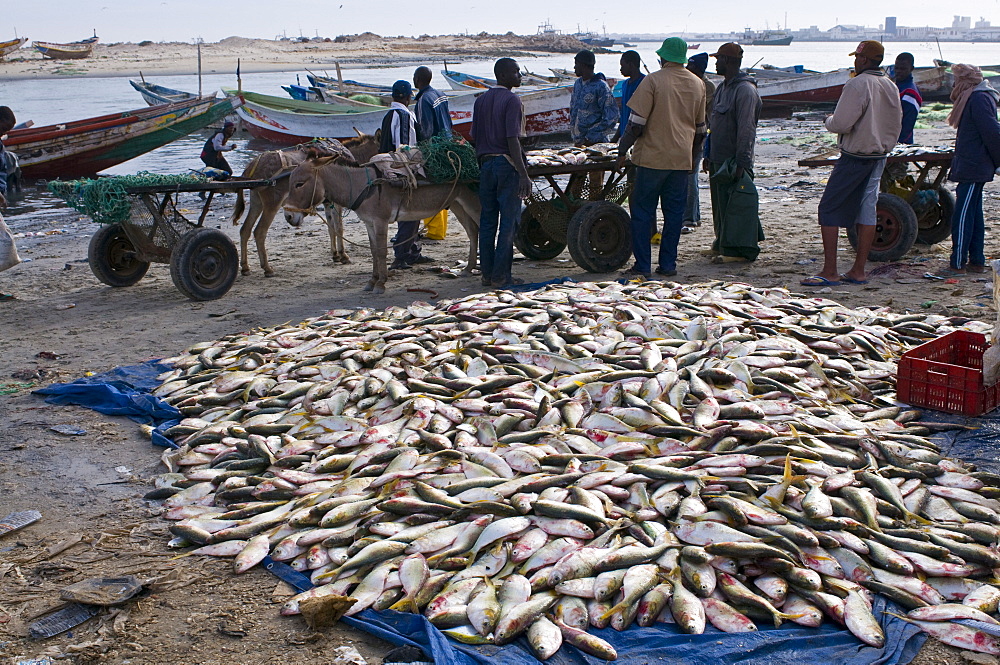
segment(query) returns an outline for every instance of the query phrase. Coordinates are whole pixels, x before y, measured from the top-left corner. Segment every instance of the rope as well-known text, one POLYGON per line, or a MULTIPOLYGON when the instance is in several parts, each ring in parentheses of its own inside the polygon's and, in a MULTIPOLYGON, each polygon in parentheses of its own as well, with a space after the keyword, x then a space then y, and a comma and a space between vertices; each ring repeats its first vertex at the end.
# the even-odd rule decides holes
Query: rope
POLYGON ((93 179, 85 179, 66 181, 53 181, 48 183, 48 190, 53 194, 63 199, 73 208, 91 217, 94 221, 104 224, 124 223, 130 219, 132 205, 127 189, 131 187, 145 186, 168 187, 181 185, 200 184, 208 182, 208 178, 201 175, 164 175, 141 172, 135 175, 115 176, 93 179))

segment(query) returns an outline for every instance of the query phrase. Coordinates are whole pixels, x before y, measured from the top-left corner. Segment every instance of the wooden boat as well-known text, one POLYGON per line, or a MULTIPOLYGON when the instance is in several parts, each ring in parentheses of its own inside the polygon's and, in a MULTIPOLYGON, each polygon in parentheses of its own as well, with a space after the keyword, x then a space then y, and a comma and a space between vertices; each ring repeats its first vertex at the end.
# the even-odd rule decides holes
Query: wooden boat
POLYGON ((53 59, 83 59, 90 56, 94 47, 99 39, 95 36, 82 41, 66 44, 43 42, 37 41, 33 42, 33 46, 45 57, 53 59))
POLYGON ((466 90, 475 89, 484 90, 498 85, 496 80, 491 78, 475 76, 447 69, 445 69, 440 72, 453 90, 466 90))
POLYGON ((758 91, 765 106, 776 107, 787 107, 811 104, 832 104, 837 102, 845 85, 851 76, 851 69, 840 69, 820 74, 800 76, 779 80, 761 81, 758 85, 758 91))
POLYGON ((915 68, 913 72, 914 82, 924 101, 935 101, 950 102, 950 96, 954 83, 954 77, 949 67, 942 66, 915 68))
POLYGON ((162 104, 175 103, 197 97, 195 94, 162 86, 144 81, 129 80, 130 85, 141 94, 148 105, 153 106, 162 104))
POLYGON ((29 40, 26 38, 16 38, 12 40, 0 42, 0 58, 2 58, 18 49, 25 44, 29 40))
POLYGON ((687 48, 689 49, 687 50, 695 50, 700 48, 701 44, 699 43, 697 44, 688 44, 687 48))
MULTIPOLYGON (((379 129, 386 112, 383 108, 373 110, 336 104, 315 103, 275 97, 251 92, 224 89, 225 94, 240 98, 242 102, 237 111, 243 125, 252 136, 281 145, 293 145, 316 138, 332 138, 341 140, 355 136, 357 132, 372 134, 379 129)), ((521 94, 526 117, 526 133, 528 138, 568 132, 571 88, 559 87, 521 94)), ((468 94, 449 96, 449 108, 455 132, 469 139, 475 97, 481 93, 474 91, 468 94)))
POLYGON ((378 84, 372 84, 346 79, 342 81, 334 77, 322 76, 310 73, 306 76, 312 86, 324 88, 332 88, 344 92, 360 92, 376 94, 385 93, 391 93, 391 86, 387 86, 378 84))
POLYGON ((188 134, 200 130, 230 113, 236 101, 204 95, 176 103, 155 106, 60 124, 10 131, 5 140, 5 147, 18 155, 24 176, 30 178, 75 178, 94 175, 103 170, 142 155, 188 134))

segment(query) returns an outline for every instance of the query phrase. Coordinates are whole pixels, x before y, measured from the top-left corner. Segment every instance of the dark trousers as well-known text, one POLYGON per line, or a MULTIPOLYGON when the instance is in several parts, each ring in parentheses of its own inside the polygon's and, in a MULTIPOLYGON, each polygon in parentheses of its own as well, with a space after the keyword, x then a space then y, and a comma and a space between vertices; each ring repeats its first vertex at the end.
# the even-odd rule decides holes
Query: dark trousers
POLYGON ((682 220, 688 189, 688 172, 680 170, 665 170, 637 167, 634 187, 630 197, 630 209, 632 221, 632 243, 636 270, 647 273, 652 272, 650 239, 656 228, 656 205, 662 202, 664 224, 659 249, 658 268, 665 271, 676 270, 677 248, 681 233, 682 220))
POLYGON ((417 242, 420 220, 415 221, 397 221, 397 235, 391 239, 395 259, 404 261, 409 263, 420 255, 421 249, 417 242))
POLYGON ((694 171, 688 177, 688 190, 683 219, 684 222, 701 222, 699 188, 699 179, 702 159, 699 153, 696 157, 694 164, 694 171))
POLYGON ((963 269, 969 264, 980 266, 985 265, 984 242, 983 183, 957 183, 956 202, 952 220, 952 250, 950 264, 952 269, 963 269))
POLYGON ((233 170, 221 152, 210 151, 201 153, 201 158, 204 164, 209 167, 219 169, 225 171, 230 174, 232 174, 233 170))
POLYGON ((479 232, 479 259, 483 280, 488 280, 495 285, 505 285, 510 283, 513 257, 513 241, 520 220, 521 210, 521 201, 518 195, 518 173, 506 158, 500 156, 486 159, 480 167, 479 195, 482 208, 479 232))

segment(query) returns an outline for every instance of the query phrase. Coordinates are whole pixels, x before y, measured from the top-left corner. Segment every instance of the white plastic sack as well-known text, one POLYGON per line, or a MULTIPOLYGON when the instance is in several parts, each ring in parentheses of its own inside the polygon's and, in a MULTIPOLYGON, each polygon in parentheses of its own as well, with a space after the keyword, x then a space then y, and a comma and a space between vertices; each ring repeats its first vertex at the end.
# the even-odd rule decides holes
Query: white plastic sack
POLYGON ((6 270, 15 266, 21 262, 17 252, 12 233, 4 222, 2 215, 0 215, 0 272, 6 270))
POLYGON ((996 383, 1000 377, 1000 260, 994 260, 990 262, 993 271, 993 299, 994 307, 998 314, 998 318, 993 330, 991 345, 984 353, 983 362, 984 384, 988 386, 996 383))

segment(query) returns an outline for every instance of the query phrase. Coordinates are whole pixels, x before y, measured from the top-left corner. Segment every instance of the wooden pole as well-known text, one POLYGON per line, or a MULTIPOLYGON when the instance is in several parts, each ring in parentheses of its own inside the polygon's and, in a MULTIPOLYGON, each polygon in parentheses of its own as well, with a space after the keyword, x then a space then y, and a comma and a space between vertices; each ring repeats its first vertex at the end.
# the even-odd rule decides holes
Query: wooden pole
POLYGON ((339 61, 335 61, 335 65, 337 74, 339 89, 340 93, 343 94, 345 93, 345 86, 343 78, 339 61))
POLYGON ((197 44, 198 72, 198 97, 202 96, 202 65, 201 42, 200 37, 197 44))

